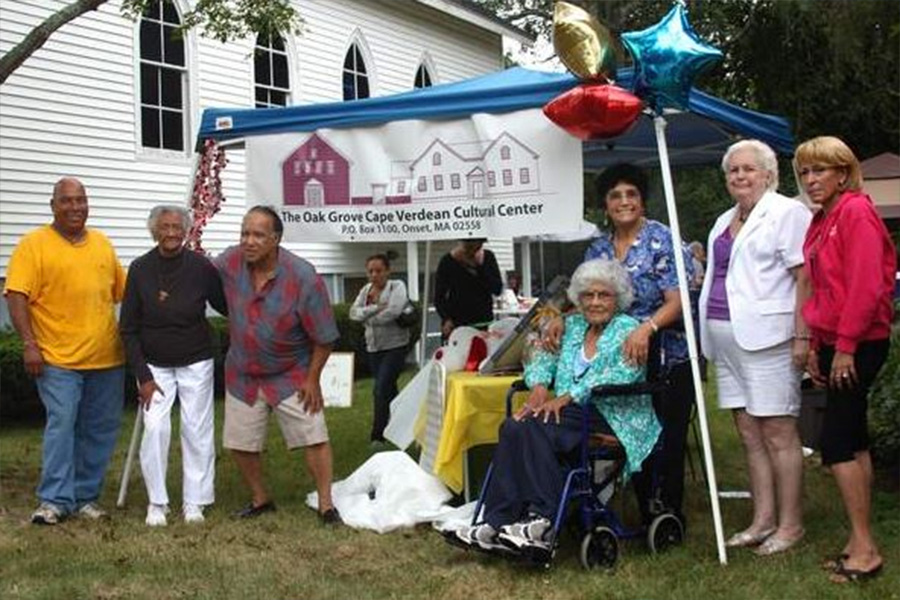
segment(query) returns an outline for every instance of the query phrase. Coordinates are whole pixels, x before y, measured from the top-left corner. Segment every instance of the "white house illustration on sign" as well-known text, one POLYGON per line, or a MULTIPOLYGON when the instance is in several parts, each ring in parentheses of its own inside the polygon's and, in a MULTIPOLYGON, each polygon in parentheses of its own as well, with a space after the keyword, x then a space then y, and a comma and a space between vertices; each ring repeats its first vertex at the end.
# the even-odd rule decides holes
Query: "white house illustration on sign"
POLYGON ((393 161, 390 182, 368 182, 368 195, 351 195, 351 176, 352 161, 318 134, 313 134, 282 163, 284 205, 313 207, 348 205, 372 205, 475 200, 530 195, 540 192, 540 156, 508 132, 504 132, 485 146, 477 141, 449 144, 439 138, 435 139, 412 161, 393 161), (463 147, 478 147, 474 155, 467 157, 463 147))

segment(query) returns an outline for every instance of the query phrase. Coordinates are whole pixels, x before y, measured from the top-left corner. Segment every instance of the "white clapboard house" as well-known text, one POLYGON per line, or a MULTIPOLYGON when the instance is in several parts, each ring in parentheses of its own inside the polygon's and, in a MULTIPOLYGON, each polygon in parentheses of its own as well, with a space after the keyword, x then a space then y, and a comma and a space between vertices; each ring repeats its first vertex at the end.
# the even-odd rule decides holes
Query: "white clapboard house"
MULTIPOLYGON (((306 23, 300 36, 288 35, 223 44, 192 31, 180 40, 168 35, 191 2, 187 0, 157 3, 137 23, 121 16, 119 0, 113 0, 63 26, 0 87, 0 277, 4 277, 10 254, 22 234, 50 220, 49 198, 53 183, 62 175, 76 176, 86 184, 90 200, 89 225, 104 231, 112 240, 124 265, 153 246, 144 224, 150 207, 159 203, 185 203, 190 185, 195 134, 202 110, 217 106, 255 107, 310 104, 400 93, 417 87, 466 79, 503 68, 503 37, 524 40, 523 33, 461 0, 294 0, 306 23)), ((288 246, 313 262, 325 277, 335 300, 350 300, 364 279, 363 260, 371 253, 392 248, 400 254, 394 271, 422 267, 424 244, 305 243, 288 246)), ((227 202, 205 231, 204 246, 213 254, 238 241, 239 221, 245 209, 244 155, 230 150, 224 179, 227 202)), ((69 0, 0 0, 0 55, 6 52, 48 16, 68 4, 69 0)), ((502 269, 513 268, 512 241, 491 240, 502 269)), ((448 244, 435 244, 431 268, 448 244)))

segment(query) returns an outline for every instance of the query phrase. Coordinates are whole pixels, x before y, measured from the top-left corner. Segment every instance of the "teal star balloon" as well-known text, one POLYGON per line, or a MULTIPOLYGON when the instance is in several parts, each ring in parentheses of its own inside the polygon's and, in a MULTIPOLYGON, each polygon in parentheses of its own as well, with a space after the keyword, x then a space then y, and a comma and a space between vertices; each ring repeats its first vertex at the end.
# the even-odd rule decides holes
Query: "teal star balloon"
POLYGON ((701 72, 721 59, 723 55, 718 49, 702 41, 693 30, 687 19, 685 7, 678 2, 659 23, 641 31, 623 33, 622 41, 634 60, 634 77, 632 81, 632 91, 646 102, 656 114, 661 114, 664 108, 686 109, 693 80, 701 72))

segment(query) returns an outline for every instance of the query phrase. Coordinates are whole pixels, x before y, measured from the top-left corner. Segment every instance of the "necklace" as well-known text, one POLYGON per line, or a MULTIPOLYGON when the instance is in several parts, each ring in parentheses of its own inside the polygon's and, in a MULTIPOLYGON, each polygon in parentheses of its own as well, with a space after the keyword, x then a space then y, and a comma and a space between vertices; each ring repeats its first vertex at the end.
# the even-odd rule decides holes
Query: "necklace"
POLYGON ((745 211, 739 204, 738 207, 738 221, 741 223, 745 223, 749 216, 752 212, 756 204, 754 203, 750 208, 745 211))
POLYGON ((176 257, 171 259, 161 258, 158 270, 158 289, 157 298, 159 303, 165 303, 180 281, 179 275, 184 261, 184 250, 176 257))
POLYGON ((615 230, 613 232, 612 239, 614 248, 614 252, 616 259, 622 262, 626 257, 630 248, 635 244, 641 233, 646 221, 645 217, 641 217, 637 227, 633 231, 633 233, 620 235, 619 231, 615 230))

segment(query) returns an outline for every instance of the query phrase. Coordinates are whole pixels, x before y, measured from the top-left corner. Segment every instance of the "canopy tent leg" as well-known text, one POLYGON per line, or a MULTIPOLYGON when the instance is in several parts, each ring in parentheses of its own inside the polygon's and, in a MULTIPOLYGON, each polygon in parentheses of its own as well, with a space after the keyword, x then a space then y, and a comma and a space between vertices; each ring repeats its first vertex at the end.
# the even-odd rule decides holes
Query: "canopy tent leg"
POLYGON ((545 268, 544 245, 544 240, 539 240, 539 258, 540 280, 540 285, 541 295, 543 295, 545 288, 546 284, 545 279, 545 268))
MULTIPOLYGON (((406 241, 406 248, 407 276, 407 288, 408 298, 413 301, 417 301, 420 299, 419 280, 419 269, 418 242, 414 241, 406 241)), ((413 354, 416 359, 418 365, 421 365, 419 358, 425 343, 425 331, 423 327, 423 332, 419 339, 413 347, 413 354)))
POLYGON ((694 325, 691 314, 686 268, 683 254, 680 250, 683 245, 674 194, 665 132, 666 122, 662 116, 656 116, 654 120, 655 131, 670 228, 671 232, 682 307, 682 314, 689 352, 691 369, 695 392, 695 399, 700 423, 710 500, 712 509, 717 548, 720 563, 727 564, 727 557, 725 547, 717 485, 714 469, 704 396, 700 374, 698 353, 694 325))
POLYGON ((422 315, 421 332, 418 355, 418 365, 420 370, 425 363, 428 331, 427 327, 428 321, 428 315, 430 280, 431 244, 431 240, 427 240, 425 246, 424 275, 424 280, 421 298, 422 315))
POLYGON ((531 242, 527 239, 521 242, 521 263, 522 273, 520 294, 526 297, 532 297, 532 279, 533 275, 532 271, 531 254, 531 242))
POLYGON ((406 241, 407 280, 407 289, 410 300, 416 301, 420 300, 419 280, 418 276, 419 272, 418 241, 406 241))

